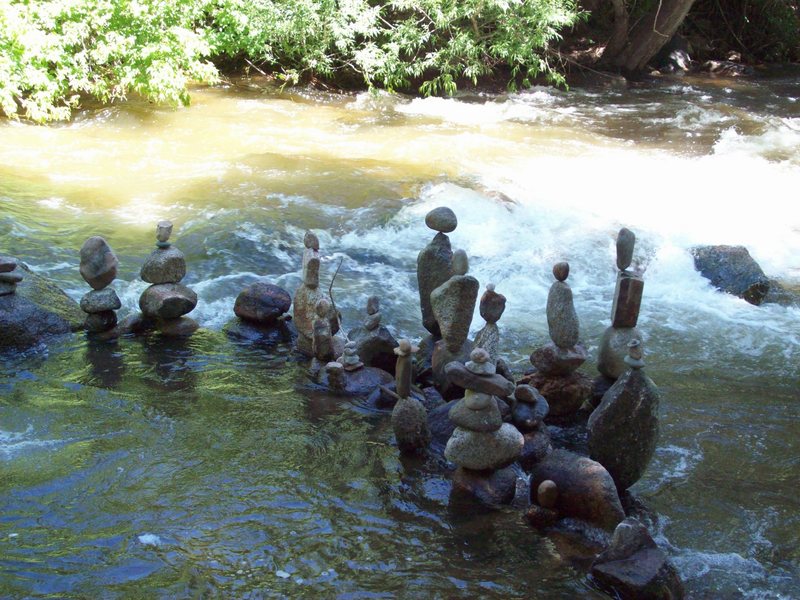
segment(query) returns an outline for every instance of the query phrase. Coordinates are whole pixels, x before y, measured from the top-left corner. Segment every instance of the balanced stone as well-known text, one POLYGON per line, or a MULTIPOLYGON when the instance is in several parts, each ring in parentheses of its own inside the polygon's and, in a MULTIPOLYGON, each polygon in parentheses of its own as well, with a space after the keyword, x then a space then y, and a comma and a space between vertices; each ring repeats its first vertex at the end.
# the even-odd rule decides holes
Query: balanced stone
POLYGON ((96 290, 102 289, 111 283, 117 275, 118 260, 108 243, 101 237, 95 236, 87 239, 80 250, 80 274, 91 287, 96 290))
POLYGON ((431 440, 431 433, 428 425, 426 409, 420 401, 412 397, 401 397, 396 403, 392 412, 391 421, 399 449, 404 453, 412 453, 419 452, 428 446, 431 440))
POLYGON ((425 223, 429 228, 442 233, 449 233, 455 230, 457 226, 457 218, 454 212, 449 207, 439 207, 432 210, 425 216, 425 223))
POLYGON ((424 327, 437 338, 440 334, 440 329, 433 312, 431 301, 431 293, 451 277, 451 263, 453 255, 449 238, 443 233, 438 233, 428 245, 419 253, 417 261, 417 275, 421 310, 424 327))
POLYGON ((164 244, 168 243, 170 237, 173 229, 173 222, 164 220, 166 221, 160 221, 157 225, 157 232, 156 234, 157 242, 164 244))
POLYGON ((419 349, 417 346, 412 345, 410 341, 406 339, 402 339, 394 350, 397 357, 395 376, 396 382, 396 393, 401 398, 410 397, 413 366, 412 357, 419 349))
POLYGON ((572 291, 568 284, 562 281, 555 281, 551 287, 548 296, 546 312, 550 337, 556 345, 562 348, 571 348, 579 342, 579 321, 574 307, 572 291))
POLYGON ((357 351, 357 346, 355 341, 348 341, 344 347, 342 356, 337 359, 337 362, 341 363, 346 371, 355 371, 364 367, 364 363, 361 361, 357 351))
POLYGON ((292 300, 288 292, 277 285, 265 282, 256 282, 247 287, 237 296, 234 307, 234 313, 243 320, 265 325, 275 324, 280 316, 289 311, 292 300))
POLYGON ((535 388, 529 385, 517 385, 514 393, 514 397, 517 401, 512 410, 512 422, 522 431, 532 431, 540 428, 549 411, 549 406, 548 402, 542 394, 535 388))
POLYGON ((470 354, 470 360, 465 365, 470 372, 477 375, 494 375, 496 372, 496 367, 490 360, 490 355, 484 348, 477 347, 470 354))
POLYGON ((559 262, 554 265, 553 270, 553 274, 557 281, 565 282, 568 277, 570 269, 568 262, 559 262))
POLYGON ((145 261, 141 268, 140 276, 143 281, 153 284, 159 284, 178 283, 183 279, 186 274, 186 261, 182 252, 175 247, 171 246, 166 248, 158 248, 151 253, 145 261))
POLYGON ((639 277, 626 272, 622 272, 618 275, 612 308, 612 326, 616 328, 628 328, 635 327, 637 323, 641 304, 644 284, 643 280, 639 277))
POLYGON ((455 276, 465 276, 469 269, 469 263, 467 254, 463 249, 459 249, 454 251, 451 263, 451 273, 455 276))
POLYGON ((620 271, 625 271, 631 265, 636 238, 635 234, 627 228, 622 228, 618 234, 616 243, 617 261, 617 266, 620 271))
POLYGON ((153 284, 143 292, 138 303, 144 316, 165 319, 174 319, 190 312, 197 304, 197 297, 196 293, 184 285, 177 283, 153 284))
POLYGON ((506 297, 495 291, 495 285, 491 283, 486 285, 486 290, 480 299, 479 310, 481 317, 488 323, 492 324, 497 322, 501 317, 504 312, 506 305, 506 297))
POLYGON ((332 336, 329 319, 329 313, 331 308, 331 304, 327 299, 323 298, 318 301, 315 308, 317 317, 314 321, 313 328, 312 348, 316 359, 324 363, 332 361, 335 357, 332 336))
POLYGON ((619 490, 626 489, 638 481, 650 463, 656 447, 659 431, 658 411, 659 407, 659 394, 655 384, 644 374, 640 342, 634 339, 629 346, 630 354, 627 358, 630 369, 619 378, 605 394, 600 404, 592 413, 588 422, 588 444, 591 458, 603 464, 613 478, 619 490))
POLYGON ((444 369, 447 379, 452 383, 464 389, 477 391, 501 397, 502 398, 509 396, 514 392, 515 384, 502 376, 497 374, 488 376, 474 374, 461 363, 457 361, 452 361, 446 365, 444 369))
MULTIPOLYGON (((472 276, 460 274, 455 274, 430 293, 430 300, 434 316, 439 326, 443 340, 450 352, 457 352, 463 345, 467 339, 473 315, 479 289, 479 281, 472 276)), ((463 267, 462 263, 465 259, 465 254, 463 259, 459 259, 457 266, 463 267)))
POLYGON ((0 283, 12 284, 15 285, 23 281, 23 275, 17 270, 9 272, 0 272, 0 283))
POLYGON ((107 288, 100 290, 94 290, 89 292, 83 296, 80 302, 80 306, 83 311, 90 314, 116 310, 121 307, 121 302, 113 288, 107 288))
POLYGON ((450 461, 462 467, 475 470, 496 469, 506 466, 514 462, 521 452, 524 442, 522 434, 511 424, 503 423, 500 428, 492 432, 483 432, 471 431, 457 426, 445 447, 445 457, 450 461))
POLYGON ((17 263, 16 259, 12 257, 8 257, 0 256, 0 273, 5 273, 10 272, 17 268, 17 263))
POLYGON ((304 244, 305 248, 311 249, 317 251, 320 249, 320 245, 318 236, 309 230, 305 232, 304 239, 304 244))
POLYGON ((547 400, 549 407, 549 415, 554 418, 559 419, 569 418, 576 413, 591 396, 593 387, 592 379, 578 370, 567 375, 555 376, 545 375, 537 372, 523 380, 528 384, 536 388, 547 400))
POLYGON ((496 402, 492 401, 487 404, 485 408, 476 410, 469 407, 465 400, 460 400, 449 410, 449 418, 456 426, 473 431, 482 432, 490 432, 498 430, 501 426, 503 422, 502 417, 496 402))
POLYGON ((581 344, 577 344, 569 348, 562 348, 551 342, 534 351, 530 356, 530 360, 533 365, 540 373, 554 376, 570 374, 579 368, 587 359, 588 353, 585 347, 581 344))
POLYGON ((489 354, 491 363, 495 364, 499 357, 499 350, 500 336, 499 329, 496 323, 491 322, 487 322, 485 326, 477 333, 474 342, 475 346, 483 349, 489 354))
POLYGON ((473 410, 482 410, 490 406, 495 403, 492 395, 472 390, 466 390, 465 393, 464 399, 465 406, 473 410))
POLYGON ((642 336, 638 328, 619 328, 609 327, 604 332, 599 345, 597 367, 600 373, 611 379, 617 380, 628 368, 623 358, 628 354, 628 344, 633 340, 642 341, 642 336))
POLYGON ((85 325, 87 331, 94 333, 106 332, 116 326, 117 322, 117 316, 114 310, 108 310, 106 311, 90 313, 86 318, 85 325))

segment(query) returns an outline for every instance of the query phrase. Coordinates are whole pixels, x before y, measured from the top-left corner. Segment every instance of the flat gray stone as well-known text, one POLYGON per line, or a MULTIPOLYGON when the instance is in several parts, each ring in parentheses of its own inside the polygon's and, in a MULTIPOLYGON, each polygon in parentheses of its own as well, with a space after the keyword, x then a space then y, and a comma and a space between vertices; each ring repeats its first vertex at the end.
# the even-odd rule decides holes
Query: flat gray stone
POLYGON ((0 256, 0 273, 10 272, 17 268, 17 262, 15 258, 11 257, 4 256, 0 256))
POLYGON ((574 307, 572 291, 568 284, 557 280, 551 287, 548 296, 546 312, 550 337, 555 344, 562 348, 571 348, 579 342, 579 321, 574 307))
POLYGON ((80 265, 79 270, 82 277, 92 288, 97 290, 102 289, 111 283, 117 275, 118 260, 108 243, 101 236, 95 236, 87 239, 80 250, 80 265))
POLYGON ((9 272, 0 272, 0 283, 11 284, 15 285, 20 283, 24 278, 20 270, 17 270, 9 272))
POLYGON ((468 407, 464 400, 460 400, 449 410, 449 418, 456 426, 473 431, 484 432, 490 432, 498 430, 503 423, 501 414, 497 406, 497 402, 492 401, 484 408, 480 410, 474 410, 468 407))
POLYGON ((478 280, 471 276, 465 275, 455 275, 430 293, 430 300, 434 316, 439 326, 442 337, 448 349, 452 352, 457 352, 467 340, 480 286, 478 280))
POLYGON ((178 283, 182 280, 186 273, 186 263, 185 258, 182 252, 174 246, 166 248, 158 248, 151 253, 145 261, 141 268, 140 276, 143 281, 154 284, 178 283))
POLYGON ((503 398, 511 395, 515 389, 514 383, 498 374, 487 376, 477 375, 471 372, 461 363, 457 361, 452 361, 445 366, 445 375, 450 382, 464 389, 485 393, 503 398))
POLYGON ((94 290, 87 293, 83 296, 80 302, 80 306, 83 311, 90 314, 100 313, 117 310, 121 307, 121 301, 113 288, 105 288, 101 290, 94 290))
POLYGON ((521 433, 511 424, 503 423, 499 429, 493 432, 478 432, 456 427, 445 449, 445 457, 450 461, 462 467, 475 470, 498 469, 513 463, 520 455, 524 444, 524 439, 521 433))
POLYGON ((188 313, 195 308, 197 301, 196 293, 184 285, 175 283, 153 284, 143 292, 139 301, 140 308, 146 317, 166 319, 175 319, 188 313))

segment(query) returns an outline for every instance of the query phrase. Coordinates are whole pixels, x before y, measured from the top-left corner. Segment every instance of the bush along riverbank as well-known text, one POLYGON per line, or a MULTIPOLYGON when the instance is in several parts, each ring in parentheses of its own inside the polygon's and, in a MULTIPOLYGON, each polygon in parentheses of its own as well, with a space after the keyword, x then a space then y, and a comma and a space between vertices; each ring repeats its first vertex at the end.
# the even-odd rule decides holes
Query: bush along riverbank
POLYGON ((441 0, 403 0, 373 3, 364 1, 257 0, 245 3, 232 0, 126 0, 78 4, 64 0, 13 1, 0 6, 0 110, 8 117, 43 122, 67 119, 86 97, 108 103, 134 95, 165 105, 189 104, 188 83, 215 84, 222 72, 247 70, 269 75, 286 84, 315 81, 341 88, 376 88, 422 95, 452 95, 459 89, 489 84, 513 90, 542 82, 565 84, 565 74, 577 68, 621 72, 627 76, 645 73, 653 65, 666 70, 701 69, 714 73, 740 74, 749 72, 737 63, 798 60, 800 32, 797 6, 784 0, 719 8, 719 3, 673 0, 671 11, 661 10, 661 3, 602 3, 590 0, 469 0, 452 4, 441 0), (648 35, 640 35, 636 28, 650 24, 648 35))

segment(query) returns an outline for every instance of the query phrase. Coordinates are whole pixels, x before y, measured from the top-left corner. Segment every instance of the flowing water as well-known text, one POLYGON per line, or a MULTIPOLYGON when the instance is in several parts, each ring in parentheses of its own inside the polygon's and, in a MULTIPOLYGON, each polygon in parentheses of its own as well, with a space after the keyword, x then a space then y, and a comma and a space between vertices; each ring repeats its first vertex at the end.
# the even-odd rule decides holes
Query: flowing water
POLYGON ((309 227, 321 235, 324 283, 341 263, 334 290, 347 327, 359 324, 368 295, 382 295, 384 320, 398 336, 422 337, 415 274, 416 254, 432 236, 422 220, 429 209, 448 204, 460 218, 451 240, 471 256, 471 272, 484 284, 493 281, 509 301, 501 326, 504 350, 517 373, 525 371, 528 353, 548 338, 544 309, 554 261, 567 260, 592 374, 597 341, 608 322, 615 277, 614 238, 621 225, 634 229, 639 239, 634 260, 647 281, 639 326, 646 338, 648 373, 662 389, 662 434, 654 461, 633 491, 650 507, 656 540, 675 562, 693 598, 791 598, 800 596, 800 427, 799 418, 800 309, 774 305, 756 307, 716 291, 694 270, 688 247, 710 243, 745 244, 769 276, 797 286, 800 278, 800 76, 795 72, 758 80, 680 80, 624 90, 572 91, 537 89, 514 95, 419 99, 367 94, 340 96, 309 92, 282 93, 252 80, 193 92, 193 107, 175 111, 134 102, 86 111, 64 126, 0 123, 0 253, 16 255, 78 299, 88 288, 77 272, 78 248, 90 234, 106 236, 122 262, 116 288, 129 314, 145 286, 136 276, 161 218, 175 221, 174 241, 189 260, 187 282, 201 298, 193 315, 205 329, 186 342, 129 339, 96 347, 78 335, 0 363, 0 596, 15 597, 603 597, 585 578, 587 563, 557 538, 541 536, 523 523, 524 503, 491 514, 461 514, 448 506, 449 480, 438 471, 398 458, 387 413, 312 393, 288 348, 235 344, 223 332, 239 289, 263 276, 293 292, 299 284, 303 232, 309 227))

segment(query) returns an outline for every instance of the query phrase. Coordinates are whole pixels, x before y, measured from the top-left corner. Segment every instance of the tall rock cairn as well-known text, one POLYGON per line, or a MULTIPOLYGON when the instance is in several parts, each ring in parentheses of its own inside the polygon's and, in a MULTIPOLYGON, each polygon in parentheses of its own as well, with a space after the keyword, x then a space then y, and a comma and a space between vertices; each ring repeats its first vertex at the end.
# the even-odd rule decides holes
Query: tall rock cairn
POLYGON ((423 324, 436 340, 442 335, 434 313, 431 301, 431 293, 451 277, 451 263, 453 256, 450 240, 446 234, 455 230, 457 226, 457 219, 455 214, 449 207, 438 207, 427 214, 425 220, 427 226, 437 232, 432 241, 419 253, 417 261, 417 275, 423 324))
POLYGON ((80 251, 80 274, 93 289, 85 294, 80 301, 80 307, 87 315, 85 326, 89 333, 101 333, 113 329, 117 323, 117 316, 115 311, 121 307, 121 302, 114 289, 109 286, 117 276, 118 260, 113 251, 104 238, 97 236, 87 238, 80 251))
POLYGON ((159 321, 160 328, 167 329, 174 325, 185 315, 192 311, 197 306, 197 296, 195 292, 180 282, 186 274, 186 261, 183 253, 169 242, 173 227, 171 221, 162 221, 157 224, 156 235, 156 248, 147 258, 141 268, 140 276, 143 281, 152 284, 140 295, 139 306, 144 316, 159 321))
POLYGON ((577 412, 591 394, 592 383, 590 378, 576 371, 587 359, 587 351, 579 341, 580 334, 579 321, 574 305, 572 290, 566 281, 570 271, 568 262, 560 262, 553 266, 553 274, 556 280, 549 290, 546 310, 549 333, 551 342, 533 352, 529 360, 537 370, 528 383, 536 388, 548 400, 551 416, 556 417, 567 417, 577 412))
POLYGON ((597 367, 602 375, 614 381, 628 369, 624 359, 627 354, 628 344, 634 340, 642 341, 642 335, 636 327, 641 304, 644 283, 642 278, 629 271, 632 260, 636 238, 634 233, 623 227, 618 234, 616 244, 618 274, 611 314, 612 325, 605 330, 600 342, 597 367))
MULTIPOLYGON (((513 463, 520 455, 524 442, 523 436, 513 425, 503 422, 496 397, 481 390, 486 388, 480 384, 480 379, 492 379, 495 375, 495 366, 491 363, 489 355, 484 349, 476 348, 472 352, 465 368, 478 380, 467 389, 463 399, 455 403, 449 412, 449 418, 456 426, 445 448, 445 457, 460 467, 453 480, 492 479, 495 472, 513 463)), ((500 503, 513 500, 515 477, 502 478, 505 483, 502 490, 496 490, 495 495, 500 503)), ((462 485, 474 489, 474 485, 462 485)))
POLYGON ((0 296, 15 294, 17 284, 23 281, 22 269, 18 269, 16 259, 9 257, 0 257, 0 296))
POLYGON ((411 395, 411 387, 413 367, 413 355, 420 349, 411 344, 409 340, 403 338, 394 351, 397 356, 396 371, 396 392, 399 398, 395 404, 392 413, 391 420, 398 446, 402 453, 409 454, 421 452, 428 446, 431 440, 431 435, 428 424, 427 412, 423 404, 411 395))
POLYGON ((654 383, 644 372, 643 349, 640 341, 635 339, 628 343, 628 355, 623 359, 628 369, 605 393, 600 404, 592 413, 588 422, 588 441, 590 457, 603 465, 612 476, 620 492, 628 488, 641 478, 649 464, 656 448, 659 432, 659 411, 660 395, 654 383))
POLYGON ((481 297, 479 305, 479 311, 481 316, 486 322, 485 326, 479 331, 475 338, 474 343, 475 347, 483 348, 489 353, 491 362, 496 365, 499 357, 499 348, 500 338, 499 329, 496 322, 501 318, 506 306, 506 297, 495 291, 495 286, 492 282, 486 285, 486 290, 481 297))
POLYGON ((313 356, 313 325, 316 318, 316 307, 319 301, 325 297, 319 286, 320 257, 319 248, 319 239, 313 232, 307 231, 304 237, 304 250, 302 264, 302 284, 296 291, 293 302, 293 321, 298 333, 296 348, 299 352, 307 356, 313 356))

